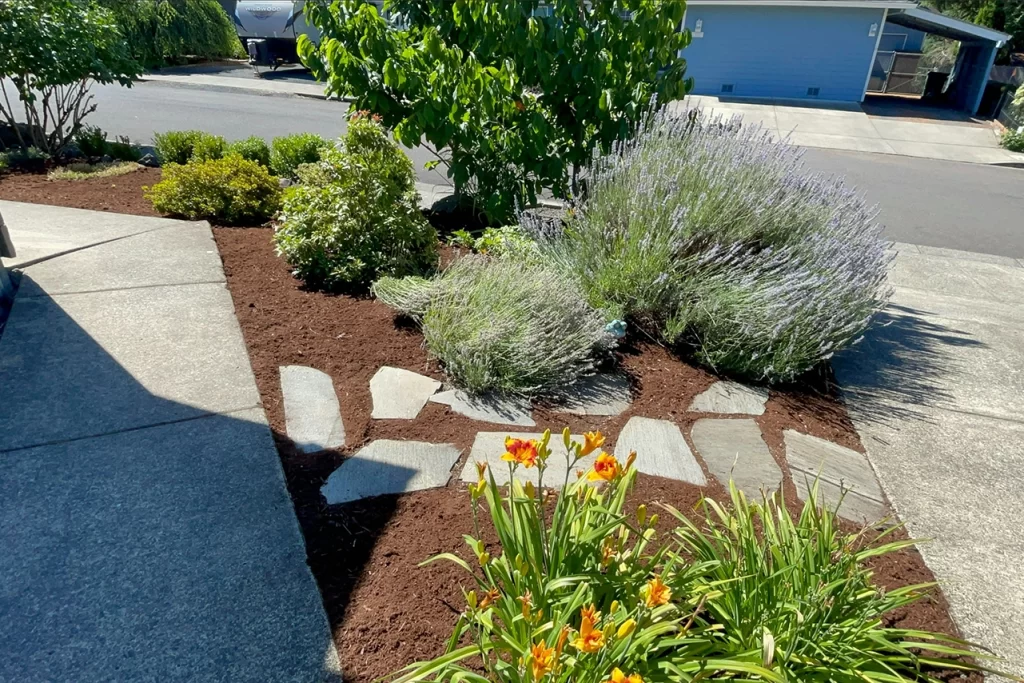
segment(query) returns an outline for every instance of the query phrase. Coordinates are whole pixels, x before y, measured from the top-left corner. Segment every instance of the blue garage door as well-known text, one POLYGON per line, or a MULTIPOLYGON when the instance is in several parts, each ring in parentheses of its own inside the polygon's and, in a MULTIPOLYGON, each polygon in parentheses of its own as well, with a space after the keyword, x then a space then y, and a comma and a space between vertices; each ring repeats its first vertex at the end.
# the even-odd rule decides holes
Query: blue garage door
POLYGON ((683 51, 687 64, 687 74, 695 79, 694 94, 745 97, 802 98, 839 101, 861 101, 878 34, 882 30, 883 9, 768 6, 730 6, 689 4, 684 22, 693 34, 692 44, 683 51))

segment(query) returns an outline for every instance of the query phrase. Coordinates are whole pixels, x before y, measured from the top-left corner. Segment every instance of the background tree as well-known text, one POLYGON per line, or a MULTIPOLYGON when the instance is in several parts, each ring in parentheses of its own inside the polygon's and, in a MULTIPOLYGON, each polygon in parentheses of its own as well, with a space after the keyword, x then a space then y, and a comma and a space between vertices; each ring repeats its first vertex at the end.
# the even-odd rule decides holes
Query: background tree
POLYGON ((384 20, 375 7, 360 0, 337 0, 307 4, 307 17, 323 33, 319 45, 301 37, 298 47, 303 60, 334 94, 354 96, 354 108, 378 113, 404 145, 430 144, 439 157, 431 165, 444 164, 458 192, 473 198, 478 209, 494 221, 507 220, 517 203, 533 203, 544 188, 562 197, 578 190, 574 169, 584 167, 595 148, 607 149, 616 140, 625 139, 656 98, 659 104, 683 97, 691 86, 679 53, 689 42, 689 32, 680 32, 685 0, 554 0, 543 5, 536 0, 389 0, 384 11, 397 21, 384 20))
POLYGON ((125 41, 109 11, 85 0, 3 0, 0 4, 0 24, 3 28, 3 38, 0 43, 0 114, 14 132, 21 147, 34 146, 50 154, 61 151, 79 130, 85 117, 97 108, 89 91, 92 82, 108 83, 117 82, 128 87, 141 72, 140 65, 131 58, 125 41), (15 106, 23 108, 27 132, 23 133, 15 119, 15 106))

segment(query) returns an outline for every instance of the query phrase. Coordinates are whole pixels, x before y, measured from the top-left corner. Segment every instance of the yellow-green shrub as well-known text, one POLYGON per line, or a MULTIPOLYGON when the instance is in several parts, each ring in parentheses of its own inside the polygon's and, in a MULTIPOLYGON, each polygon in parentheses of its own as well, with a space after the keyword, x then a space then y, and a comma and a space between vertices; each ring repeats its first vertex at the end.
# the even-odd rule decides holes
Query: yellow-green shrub
POLYGON ((232 154, 221 159, 192 162, 186 165, 168 164, 163 168, 163 179, 154 186, 146 189, 146 197, 152 201, 157 211, 192 219, 209 218, 228 223, 263 222, 272 217, 281 206, 281 191, 278 181, 260 164, 232 154))

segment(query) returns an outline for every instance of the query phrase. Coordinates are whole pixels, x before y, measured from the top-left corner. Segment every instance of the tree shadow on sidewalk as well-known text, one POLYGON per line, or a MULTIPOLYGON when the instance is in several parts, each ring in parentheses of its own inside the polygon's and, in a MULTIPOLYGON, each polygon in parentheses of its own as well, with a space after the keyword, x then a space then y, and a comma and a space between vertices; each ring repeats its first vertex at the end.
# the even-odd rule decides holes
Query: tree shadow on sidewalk
POLYGON ((984 348, 984 344, 962 330, 944 325, 926 317, 929 312, 891 303, 876 319, 859 344, 838 354, 832 364, 852 417, 883 423, 904 419, 930 419, 931 408, 950 405, 953 399, 947 376, 954 374, 959 362, 955 349, 984 348))

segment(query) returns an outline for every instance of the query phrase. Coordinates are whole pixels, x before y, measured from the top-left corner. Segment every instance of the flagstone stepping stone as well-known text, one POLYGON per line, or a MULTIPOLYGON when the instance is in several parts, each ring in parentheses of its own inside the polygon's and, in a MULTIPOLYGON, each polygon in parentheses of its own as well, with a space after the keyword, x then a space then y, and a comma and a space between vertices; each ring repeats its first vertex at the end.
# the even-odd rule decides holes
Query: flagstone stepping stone
POLYGON ((722 380, 715 383, 708 389, 695 397, 688 411, 712 413, 762 415, 765 411, 765 404, 768 398, 768 393, 766 389, 750 387, 733 381, 722 380))
POLYGON ((430 397, 429 401, 449 406, 452 411, 478 421, 500 424, 531 427, 537 425, 531 416, 529 400, 510 397, 500 397, 492 395, 471 396, 460 390, 450 390, 437 393, 430 397))
POLYGON ((769 493, 782 485, 783 473, 772 456, 762 436, 761 429, 753 419, 706 419, 697 420, 692 429, 691 438, 698 453, 704 460, 709 470, 726 488, 731 478, 738 489, 751 499, 760 500, 762 490, 769 493))
POLYGON ((806 500, 808 490, 817 476, 819 483, 819 496, 822 502, 833 509, 837 506, 844 491, 847 491, 838 510, 839 516, 858 522, 877 522, 889 514, 882 490, 865 455, 825 440, 786 429, 783 433, 787 459, 800 500, 806 500))
POLYGON ((585 416, 616 416, 628 409, 632 401, 629 383, 625 376, 616 374, 597 374, 582 379, 569 389, 569 394, 564 403, 554 408, 554 412, 559 412, 585 416))
POLYGON ((372 419, 415 419, 429 399, 441 386, 441 382, 408 370, 386 366, 380 368, 370 381, 370 387, 373 403, 372 419))
POLYGON ((639 472, 684 481, 700 486, 706 485, 706 478, 701 468, 691 451, 680 429, 672 422, 641 417, 631 417, 620 433, 616 442, 614 454, 623 463, 633 450, 638 454, 635 464, 639 472))
MULTIPOLYGON (((486 462, 498 485, 503 485, 509 482, 509 463, 500 459, 505 452, 504 442, 507 436, 522 439, 542 439, 542 433, 504 432, 478 432, 469 456, 460 476, 463 482, 475 483, 478 479, 476 462, 486 462)), ((577 479, 575 470, 587 471, 591 469, 597 456, 596 452, 583 458, 568 472, 565 451, 560 434, 553 434, 549 443, 552 451, 544 477, 543 485, 547 488, 560 489, 566 480, 567 471, 569 483, 577 479)), ((531 481, 538 486, 538 469, 518 467, 515 477, 522 482, 531 481)), ((571 438, 579 443, 583 443, 583 436, 574 434, 571 438)))
POLYGON ((328 504, 333 505, 379 495, 401 493, 445 486, 449 481, 452 469, 460 457, 460 451, 454 444, 436 444, 414 441, 377 440, 362 448, 329 476, 321 491, 328 504))
POLYGON ((308 453, 345 446, 345 432, 337 396, 330 376, 313 368, 302 366, 283 366, 279 369, 284 406, 287 435, 303 453, 308 453))

